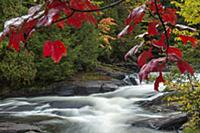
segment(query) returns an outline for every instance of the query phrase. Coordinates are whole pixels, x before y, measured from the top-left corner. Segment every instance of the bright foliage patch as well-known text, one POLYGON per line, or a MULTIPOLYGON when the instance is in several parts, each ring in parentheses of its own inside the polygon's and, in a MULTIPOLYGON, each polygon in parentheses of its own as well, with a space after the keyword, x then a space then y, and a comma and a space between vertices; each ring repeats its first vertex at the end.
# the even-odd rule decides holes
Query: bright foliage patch
POLYGON ((200 13, 199 15, 200 9, 200 4, 199 0, 183 0, 179 1, 175 0, 172 0, 172 3, 176 5, 176 6, 180 8, 180 11, 178 11, 178 15, 179 14, 185 18, 185 21, 189 23, 190 24, 199 24, 200 22, 200 13))
MULTIPOLYGON (((183 55, 181 50, 173 46, 169 46, 171 45, 169 40, 172 39, 171 34, 172 29, 176 24, 177 20, 176 9, 170 7, 166 7, 159 1, 161 0, 149 0, 143 5, 134 9, 129 15, 125 22, 126 26, 123 30, 118 36, 118 37, 122 37, 126 34, 131 33, 134 29, 134 28, 138 23, 142 22, 144 15, 148 15, 152 17, 149 18, 148 28, 148 32, 149 40, 147 40, 146 45, 147 43, 150 50, 148 51, 144 51, 139 55, 138 60, 138 66, 141 67, 139 74, 140 81, 147 79, 148 79, 148 75, 152 72, 158 72, 160 73, 156 80, 154 84, 154 88, 157 92, 158 91, 159 83, 164 82, 163 76, 162 75, 162 71, 165 69, 167 62, 172 62, 172 63, 176 62, 176 64, 182 74, 186 72, 190 73, 191 75, 195 74, 193 69, 187 62, 182 59, 183 55), (159 51, 157 55, 161 55, 165 54, 166 57, 162 57, 152 58, 154 57, 152 51, 155 49, 160 49, 157 51, 159 51), (159 33, 158 29, 159 29, 162 28, 163 32, 159 33)), ((182 40, 183 44, 186 44, 187 42, 191 42, 192 46, 195 47, 197 43, 197 39, 193 37, 183 35, 179 35, 180 39, 182 40)), ((131 49, 125 56, 125 60, 126 59, 130 56, 137 53, 139 46, 137 45, 131 49)))
MULTIPOLYGON (((122 37, 133 32, 135 28, 143 19, 147 15, 149 15, 148 32, 149 40, 134 47, 125 55, 125 60, 132 55, 137 53, 138 49, 147 44, 148 50, 143 51, 138 58, 138 65, 141 69, 139 73, 140 81, 148 79, 148 75, 152 72, 158 72, 160 73, 156 80, 154 89, 158 92, 159 83, 164 81, 162 74, 162 72, 165 68, 168 61, 169 62, 176 63, 181 73, 189 72, 193 76, 194 71, 190 65, 182 59, 182 51, 174 46, 169 46, 171 45, 169 40, 173 39, 171 35, 172 28, 176 25, 177 20, 176 9, 169 7, 164 7, 164 2, 160 2, 160 0, 147 0, 146 3, 132 10, 125 21, 125 28, 119 33, 118 38, 122 37), (156 48, 158 51, 157 55, 162 55, 161 57, 154 56, 153 52, 156 48)), ((30 8, 28 14, 24 16, 12 19, 6 22, 4 26, 4 31, 0 35, 0 41, 4 38, 9 35, 10 39, 8 47, 13 47, 16 51, 20 51, 20 46, 21 42, 25 44, 26 42, 37 29, 43 26, 50 26, 55 23, 59 28, 63 29, 66 24, 71 26, 77 29, 81 28, 84 22, 87 22, 96 25, 97 21, 94 16, 93 12, 97 12, 99 8, 95 5, 89 0, 71 0, 67 2, 59 0, 46 0, 44 5, 38 5, 30 8)), ((64 56, 66 56, 67 50, 65 46, 60 40, 54 41, 48 41, 44 42, 44 48, 43 53, 44 57, 51 57, 56 63, 60 62, 61 58, 64 56)), ((188 42, 190 42, 194 48, 197 43, 197 39, 191 36, 179 35, 179 37, 185 45, 188 42)), ((109 22, 111 26, 115 24, 111 19, 107 19, 103 22, 109 22)), ((107 37, 105 41, 109 43, 107 37)), ((108 32, 109 30, 105 31, 108 32)))
MULTIPOLYGON (((20 43, 22 42, 26 43, 26 42, 31 36, 36 29, 41 27, 44 26, 49 26, 55 23, 59 28, 63 29, 65 25, 66 24, 70 25, 78 29, 81 28, 84 22, 88 22, 92 24, 96 25, 97 22, 92 12, 88 12, 85 10, 93 10, 97 9, 97 6, 93 5, 90 1, 91 0, 72 0, 68 3, 60 0, 47 0, 45 6, 43 7, 40 5, 34 6, 30 8, 27 15, 20 17, 12 19, 6 22, 4 26, 5 27, 4 31, 0 34, 0 40, 1 40, 10 34, 10 39, 8 47, 10 48, 11 47, 15 49, 15 50, 19 52, 20 50, 20 43), (65 19, 62 19, 62 13, 64 13, 66 17, 65 19), (41 9, 44 8, 44 10, 41 9)), ((61 60, 62 56, 66 54, 66 49, 63 43, 59 41, 52 42, 48 41, 48 42, 49 43, 45 42, 44 47, 44 56, 46 57, 51 56, 53 60, 57 63, 61 60)))

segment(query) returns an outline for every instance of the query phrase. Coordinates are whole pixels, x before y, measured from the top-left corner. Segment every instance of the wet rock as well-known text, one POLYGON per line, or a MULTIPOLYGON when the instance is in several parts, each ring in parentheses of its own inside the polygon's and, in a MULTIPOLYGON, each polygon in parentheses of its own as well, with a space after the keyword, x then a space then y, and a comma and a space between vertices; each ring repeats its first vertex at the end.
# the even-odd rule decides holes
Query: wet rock
POLYGON ((168 131, 174 130, 178 130, 183 124, 187 122, 188 118, 186 114, 184 114, 180 113, 180 114, 171 115, 166 117, 160 118, 150 118, 132 122, 132 126, 139 127, 144 127, 160 130, 170 130, 168 131))
POLYGON ((58 95, 66 96, 81 95, 89 95, 95 93, 101 93, 106 92, 113 91, 119 88, 120 84, 120 81, 106 81, 96 80, 93 80, 89 81, 77 81, 71 82, 68 86, 67 84, 63 86, 59 89, 58 87, 57 90, 55 93, 58 95))
POLYGON ((120 71, 113 70, 109 70, 103 67, 100 67, 96 68, 96 70, 97 72, 102 74, 106 76, 108 76, 115 79, 122 80, 124 79, 127 74, 127 73, 120 71))
POLYGON ((133 84, 131 85, 138 85, 138 84, 135 78, 131 77, 129 78, 131 83, 133 84))
POLYGON ((169 92, 165 93, 162 95, 152 100, 139 101, 135 103, 139 104, 142 107, 153 112, 169 112, 180 111, 179 108, 178 104, 168 105, 166 100, 165 98, 172 95, 174 95, 178 92, 172 91, 174 92, 169 92))
POLYGON ((135 77, 128 76, 123 80, 129 85, 138 85, 137 81, 136 81, 135 77))
POLYGON ((95 93, 102 93, 116 90, 117 89, 121 86, 127 85, 124 81, 115 79, 111 79, 113 80, 98 80, 80 81, 65 81, 54 83, 48 86, 39 88, 35 88, 35 87, 23 89, 23 91, 13 91, 10 93, 5 94, 1 95, 0 93, 0 97, 3 99, 9 97, 13 97, 22 96, 26 97, 43 96, 50 96, 54 95, 61 96, 66 96, 85 95, 89 95, 95 93))
POLYGON ((36 126, 31 125, 27 124, 20 124, 9 122, 4 122, 0 123, 0 133, 42 133, 42 131, 36 126))

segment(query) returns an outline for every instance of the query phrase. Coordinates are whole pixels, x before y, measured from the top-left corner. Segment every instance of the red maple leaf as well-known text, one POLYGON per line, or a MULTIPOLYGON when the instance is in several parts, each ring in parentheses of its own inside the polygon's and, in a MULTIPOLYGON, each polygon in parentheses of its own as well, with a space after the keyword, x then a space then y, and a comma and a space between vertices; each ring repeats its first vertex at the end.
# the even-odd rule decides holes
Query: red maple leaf
POLYGON ((181 50, 177 48, 173 47, 169 47, 167 50, 167 54, 170 55, 174 55, 178 57, 178 58, 182 58, 183 55, 181 50))
MULTIPOLYGON (((152 44, 154 46, 160 48, 167 48, 166 41, 166 37, 165 33, 162 33, 161 36, 160 40, 157 40, 153 39, 152 44)), ((171 30, 169 27, 167 30, 167 34, 168 40, 170 38, 170 34, 171 30)))
POLYGON ((162 72, 160 72, 158 77, 156 79, 154 85, 154 90, 157 91, 158 91, 159 85, 161 82, 165 82, 165 81, 162 75, 162 72))
POLYGON ((166 48, 167 47, 165 43, 165 37, 166 39, 165 34, 166 33, 162 33, 160 40, 155 40, 155 38, 152 42, 152 45, 159 48, 166 48))
POLYGON ((29 20, 24 23, 23 28, 22 28, 25 33, 28 32, 29 32, 36 26, 37 22, 37 20, 35 19, 31 19, 33 20, 29 20))
POLYGON ((162 18, 164 22, 167 22, 173 24, 171 25, 175 25, 177 20, 176 9, 170 8, 165 8, 164 12, 162 14, 162 18))
POLYGON ((183 74, 186 72, 188 72, 192 75, 194 75, 194 70, 193 69, 188 62, 182 61, 178 61, 177 63, 177 67, 178 67, 182 75, 183 74))
POLYGON ((157 35, 159 34, 156 27, 157 23, 158 22, 153 21, 155 22, 150 22, 148 25, 148 34, 150 35, 154 35, 152 36, 157 35))
MULTIPOLYGON (((152 1, 147 1, 147 3, 146 3, 148 7, 154 15, 155 14, 156 14, 157 11, 155 3, 155 0, 150 0, 152 1)), ((163 12, 163 6, 160 2, 160 0, 157 0, 157 2, 158 12, 161 13, 163 12)))
POLYGON ((141 83, 142 81, 143 80, 148 79, 148 77, 149 73, 154 72, 159 72, 163 71, 163 70, 165 67, 166 61, 166 57, 162 57, 162 58, 153 59, 146 64, 142 66, 141 70, 140 68, 139 77, 141 83))
POLYGON ((8 48, 13 47, 18 53, 20 50, 20 42, 26 41, 25 40, 22 32, 19 32, 13 31, 10 36, 8 48))
POLYGON ((43 51, 43 55, 44 57, 48 57, 51 56, 51 57, 54 61, 56 63, 60 62, 60 61, 62 57, 62 56, 66 56, 66 54, 67 50, 65 46, 60 40, 57 40, 52 42, 50 41, 46 41, 44 45, 43 51))
MULTIPOLYGON (((93 14, 88 12, 78 12, 74 13, 69 19, 68 17, 67 24, 73 26, 78 29, 82 27, 82 25, 84 22, 88 22, 92 24, 96 25, 97 22, 93 14)), ((71 0, 70 2, 70 6, 71 8, 77 10, 75 9, 80 10, 91 10, 98 9, 98 7, 94 5, 88 0, 71 0)), ((65 13, 69 14, 69 11, 65 11, 65 13)))
POLYGON ((25 23, 24 24, 22 28, 22 31, 25 36, 25 42, 29 39, 35 30, 35 28, 37 24, 37 20, 35 19, 31 19, 33 20, 30 20, 25 23))
POLYGON ((190 36, 180 35, 179 36, 185 46, 189 40, 190 43, 191 41, 192 46, 195 47, 196 47, 197 43, 198 40, 195 38, 190 36))
POLYGON ((140 66, 141 68, 145 63, 146 65, 147 60, 153 57, 152 52, 152 48, 151 48, 147 51, 143 51, 139 56, 137 62, 139 67, 140 66))

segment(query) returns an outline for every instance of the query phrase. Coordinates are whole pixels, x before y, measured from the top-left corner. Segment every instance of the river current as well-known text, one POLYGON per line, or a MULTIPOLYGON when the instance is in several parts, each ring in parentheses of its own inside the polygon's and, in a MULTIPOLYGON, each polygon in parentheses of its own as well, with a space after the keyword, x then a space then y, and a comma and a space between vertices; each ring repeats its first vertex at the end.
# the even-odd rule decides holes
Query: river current
POLYGON ((87 96, 74 96, 70 97, 52 96, 39 97, 27 98, 13 98, 2 100, 0 102, 0 116, 1 120, 8 121, 13 121, 29 123, 34 123, 42 129, 48 133, 177 133, 175 132, 160 131, 148 128, 142 127, 136 127, 132 126, 132 122, 149 118, 162 118, 171 114, 164 112, 154 113, 139 106, 136 102, 146 100, 151 100, 163 94, 164 93, 158 93, 153 90, 153 84, 141 84, 143 85, 132 86, 134 85, 122 87, 112 92, 104 93, 94 94, 87 96))

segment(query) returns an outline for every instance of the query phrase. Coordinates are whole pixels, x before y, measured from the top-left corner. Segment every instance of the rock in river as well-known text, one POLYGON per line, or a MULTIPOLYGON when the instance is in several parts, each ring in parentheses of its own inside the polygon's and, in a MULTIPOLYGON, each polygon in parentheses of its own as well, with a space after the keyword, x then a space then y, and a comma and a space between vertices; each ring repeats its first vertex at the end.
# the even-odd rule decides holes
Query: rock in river
POLYGON ((9 122, 1 122, 0 125, 0 133, 42 133, 42 131, 36 126, 31 125, 27 124, 20 124, 9 122))

